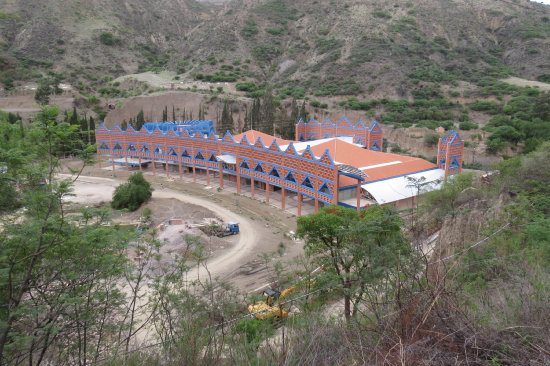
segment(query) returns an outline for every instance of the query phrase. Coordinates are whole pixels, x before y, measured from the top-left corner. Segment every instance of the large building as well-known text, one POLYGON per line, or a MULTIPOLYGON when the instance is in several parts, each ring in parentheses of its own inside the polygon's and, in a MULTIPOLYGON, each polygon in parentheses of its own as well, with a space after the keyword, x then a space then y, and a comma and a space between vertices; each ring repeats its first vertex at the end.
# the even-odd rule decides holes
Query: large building
POLYGON ((145 124, 139 132, 130 127, 124 132, 116 125, 110 131, 102 124, 96 131, 99 157, 107 155, 113 170, 118 163, 129 169, 149 170, 153 173, 182 178, 188 176, 207 184, 234 188, 238 194, 248 194, 272 203, 277 202, 283 210, 293 203, 298 216, 302 214, 304 203, 316 212, 321 205, 337 204, 359 209, 375 204, 393 204, 399 209, 411 208, 419 192, 437 189, 447 175, 460 172, 462 165, 463 142, 457 132, 452 131, 439 141, 437 165, 419 158, 381 152, 382 142, 382 131, 375 121, 369 128, 360 123, 353 125, 344 117, 337 125, 327 120, 321 124, 311 121, 306 124, 302 121, 296 126, 298 141, 284 140, 253 130, 234 136, 229 133, 222 137, 214 135, 212 121, 197 121, 154 123, 145 124), (343 126, 343 121, 349 125, 343 126))

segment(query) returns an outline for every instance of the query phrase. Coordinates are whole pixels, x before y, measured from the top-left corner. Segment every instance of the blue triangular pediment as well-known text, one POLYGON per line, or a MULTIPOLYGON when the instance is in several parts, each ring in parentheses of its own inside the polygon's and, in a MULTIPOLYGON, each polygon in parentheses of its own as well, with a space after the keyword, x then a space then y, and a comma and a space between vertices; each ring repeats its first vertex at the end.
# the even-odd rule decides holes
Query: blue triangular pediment
POLYGON ((117 150, 118 151, 123 150, 122 146, 118 143, 117 142, 113 148, 113 150, 117 150))
POLYGON ((150 153, 150 150, 147 145, 145 145, 139 150, 141 151, 139 152, 150 153))
POLYGON ((240 145, 244 145, 250 147, 250 144, 245 134, 242 139, 241 139, 239 143, 240 145))
POLYGON ((122 131, 120 127, 115 123, 115 125, 114 125, 112 130, 111 131, 111 132, 118 133, 122 133, 122 131))
POLYGON ((293 143, 291 142, 288 146, 285 152, 286 155, 294 156, 298 156, 298 153, 297 153, 293 143))
POLYGON ((104 142, 102 142, 99 147, 99 149, 106 150, 110 150, 109 146, 104 142))
POLYGON ((276 152, 280 153, 282 152, 276 140, 274 139, 272 143, 269 147, 268 150, 272 152, 276 152))
POLYGON ((319 160, 319 164, 324 165, 330 167, 334 167, 335 165, 333 160, 330 154, 328 149, 327 148, 319 160))
POLYGON ((261 138, 262 137, 258 137, 255 143, 254 142, 254 147, 257 149, 264 149, 264 151, 266 147, 265 146, 261 138), (258 143, 259 142, 261 147, 256 147, 256 146, 258 143))
POLYGON ((228 144, 236 144, 236 142, 233 137, 231 133, 228 130, 223 137, 222 142, 228 144))
POLYGON ((362 120, 359 120, 355 127, 356 128, 366 129, 366 127, 363 122, 362 120))
POLYGON ((133 152, 137 152, 137 151, 136 147, 132 144, 130 144, 127 149, 127 151, 133 152))

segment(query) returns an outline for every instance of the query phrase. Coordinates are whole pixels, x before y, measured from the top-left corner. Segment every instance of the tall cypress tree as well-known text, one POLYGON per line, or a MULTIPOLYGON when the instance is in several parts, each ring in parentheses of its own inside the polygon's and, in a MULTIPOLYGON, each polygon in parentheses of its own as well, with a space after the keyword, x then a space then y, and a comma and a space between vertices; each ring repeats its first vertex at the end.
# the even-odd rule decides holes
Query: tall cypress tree
POLYGON ((231 111, 230 110, 227 99, 225 99, 221 117, 221 122, 219 128, 219 135, 223 135, 228 131, 233 134, 234 123, 231 111))
POLYGON ((274 129, 276 108, 274 103, 274 99, 272 93, 271 88, 267 87, 264 93, 262 100, 261 117, 261 121, 259 131, 272 134, 274 129))
POLYGON ((174 121, 175 123, 176 120, 175 107, 173 104, 172 115, 172 121, 174 121))
POLYGON ((261 119, 261 103, 259 98, 255 98, 252 108, 250 118, 250 129, 254 129, 259 130, 259 127, 261 119))
POLYGON ((308 121, 309 116, 306 110, 306 101, 304 100, 302 104, 299 116, 301 118, 306 122, 308 121))
POLYGON ((79 123, 77 110, 75 105, 73 108, 73 110, 72 115, 70 117, 69 124, 74 125, 78 125, 79 123))
POLYGON ((93 144, 97 143, 96 142, 95 135, 95 131, 96 127, 95 126, 95 122, 92 116, 90 116, 89 121, 89 131, 91 131, 91 139, 90 143, 93 144))
POLYGON ((166 122, 168 119, 168 112, 167 107, 166 105, 163 111, 162 117, 162 121, 160 122, 166 122))
POLYGON ((141 130, 142 127, 145 122, 143 109, 141 109, 136 118, 136 129, 137 131, 141 130))

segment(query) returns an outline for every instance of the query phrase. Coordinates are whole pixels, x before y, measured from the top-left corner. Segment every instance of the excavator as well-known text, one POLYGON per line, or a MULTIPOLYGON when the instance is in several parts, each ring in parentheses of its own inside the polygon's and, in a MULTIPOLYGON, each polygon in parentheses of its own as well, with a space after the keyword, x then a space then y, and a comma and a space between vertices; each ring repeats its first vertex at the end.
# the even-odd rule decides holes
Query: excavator
POLYGON ((263 291, 263 295, 266 296, 266 300, 257 302, 248 306, 249 313, 253 314, 256 318, 261 320, 272 319, 285 319, 288 315, 288 310, 281 304, 285 302, 285 297, 294 292, 299 290, 299 286, 294 286, 284 290, 281 292, 270 288, 263 291))

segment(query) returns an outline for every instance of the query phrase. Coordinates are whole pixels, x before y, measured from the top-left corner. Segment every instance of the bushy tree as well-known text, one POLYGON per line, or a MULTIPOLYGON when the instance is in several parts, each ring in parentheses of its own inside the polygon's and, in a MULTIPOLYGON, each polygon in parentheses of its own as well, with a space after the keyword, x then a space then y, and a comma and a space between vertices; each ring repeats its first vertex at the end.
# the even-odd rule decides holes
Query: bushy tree
MULTIPOLYGON (((399 269, 410 257, 412 253, 410 245, 404 240, 401 229, 401 220, 395 211, 387 207, 373 206, 359 212, 355 209, 336 206, 323 207, 318 213, 300 217, 297 222, 297 236, 304 239, 306 255, 326 271, 325 279, 342 293, 344 298, 344 313, 347 320, 357 313, 358 306, 366 295, 374 296, 377 285, 385 281, 391 276, 398 275, 399 269)), ((391 290, 387 287, 386 292, 391 290)))
POLYGON ((148 181, 143 176, 142 172, 138 172, 128 177, 128 182, 120 185, 115 189, 111 206, 116 209, 122 209, 126 208, 132 211, 136 210, 145 202, 151 198, 153 189, 148 181))

